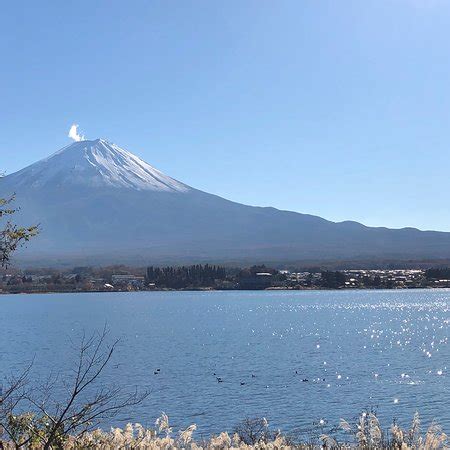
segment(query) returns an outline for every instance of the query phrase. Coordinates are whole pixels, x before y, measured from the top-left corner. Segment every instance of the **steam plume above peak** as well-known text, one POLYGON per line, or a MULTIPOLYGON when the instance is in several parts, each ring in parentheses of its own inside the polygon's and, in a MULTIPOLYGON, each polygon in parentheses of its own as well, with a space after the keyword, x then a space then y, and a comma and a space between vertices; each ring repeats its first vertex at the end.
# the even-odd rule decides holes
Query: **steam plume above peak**
POLYGON ((75 141, 81 141, 85 139, 83 135, 78 134, 78 129, 79 125, 74 123, 70 128, 68 135, 68 137, 69 137, 75 141))

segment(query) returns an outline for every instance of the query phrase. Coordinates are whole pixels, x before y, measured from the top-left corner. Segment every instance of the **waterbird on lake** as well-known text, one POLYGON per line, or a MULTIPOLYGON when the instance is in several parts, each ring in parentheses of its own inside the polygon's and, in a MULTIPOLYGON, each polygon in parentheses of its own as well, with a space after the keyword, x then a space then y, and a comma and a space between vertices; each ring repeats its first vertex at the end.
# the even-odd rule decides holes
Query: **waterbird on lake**
POLYGON ((245 385, 245 382, 240 382, 241 387, 242 386, 245 385))
POLYGON ((219 383, 223 382, 222 378, 218 377, 216 377, 218 383, 219 383))

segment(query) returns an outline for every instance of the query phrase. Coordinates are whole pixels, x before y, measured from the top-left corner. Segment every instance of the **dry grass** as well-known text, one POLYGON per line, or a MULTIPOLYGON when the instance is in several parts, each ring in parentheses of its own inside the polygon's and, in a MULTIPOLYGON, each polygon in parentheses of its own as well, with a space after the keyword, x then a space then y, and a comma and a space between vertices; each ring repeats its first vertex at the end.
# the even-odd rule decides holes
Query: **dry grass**
MULTIPOLYGON (((349 437, 340 442, 335 436, 321 434, 315 443, 292 442, 278 431, 273 432, 269 430, 269 425, 265 419, 247 419, 236 427, 233 435, 223 432, 207 440, 198 442, 192 439, 196 428, 195 424, 175 433, 169 423, 169 418, 164 412, 155 424, 155 428, 148 429, 139 424, 129 424, 122 428, 112 428, 109 432, 99 429, 76 436, 68 436, 60 448, 66 450, 96 449, 101 450, 123 449, 134 450, 188 449, 192 450, 247 449, 312 449, 316 448, 331 449, 375 449, 428 450, 449 448, 447 436, 434 422, 422 436, 420 429, 420 418, 416 412, 409 429, 403 429, 395 422, 387 433, 383 433, 378 419, 374 412, 363 412, 353 425, 341 418, 339 429, 349 437)), ((0 449, 10 450, 16 448, 9 440, 2 441, 0 436, 0 449)), ((23 449, 36 450, 41 448, 38 443, 30 443, 23 449)))

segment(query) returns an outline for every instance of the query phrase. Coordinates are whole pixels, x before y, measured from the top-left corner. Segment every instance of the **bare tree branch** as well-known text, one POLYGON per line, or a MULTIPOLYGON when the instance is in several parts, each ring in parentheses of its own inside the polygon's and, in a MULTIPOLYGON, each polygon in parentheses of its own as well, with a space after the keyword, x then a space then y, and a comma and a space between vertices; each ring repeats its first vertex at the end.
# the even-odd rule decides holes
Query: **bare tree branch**
POLYGON ((33 364, 33 360, 17 377, 12 376, 6 380, 6 386, 2 386, 0 389, 0 432, 6 433, 9 438, 17 448, 27 444, 30 440, 28 435, 24 436, 23 429, 24 421, 16 417, 14 413, 19 404, 25 400, 27 396, 27 389, 29 374, 33 364))
POLYGON ((74 378, 61 377, 62 383, 69 387, 67 398, 61 401, 57 399, 58 379, 50 380, 39 389, 35 391, 38 395, 30 395, 26 398, 39 414, 40 419, 35 421, 30 433, 39 440, 44 449, 55 448, 62 444, 69 434, 83 434, 95 427, 104 419, 110 419, 123 409, 139 404, 148 396, 148 392, 138 393, 137 390, 131 393, 127 393, 116 387, 103 387, 95 388, 103 371, 111 359, 119 341, 115 340, 111 345, 107 345, 108 330, 106 325, 100 333, 95 333, 89 337, 83 334, 78 350, 77 362, 72 372, 74 378))

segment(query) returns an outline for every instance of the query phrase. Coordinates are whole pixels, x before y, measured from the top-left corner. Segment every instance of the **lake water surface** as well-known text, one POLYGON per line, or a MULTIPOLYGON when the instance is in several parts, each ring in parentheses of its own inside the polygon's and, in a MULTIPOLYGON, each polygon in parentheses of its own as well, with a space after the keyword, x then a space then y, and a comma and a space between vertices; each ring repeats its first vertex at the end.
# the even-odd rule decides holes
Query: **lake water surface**
POLYGON ((266 417, 272 426, 287 431, 308 429, 321 418, 330 425, 337 425, 341 416, 349 420, 363 409, 376 407, 386 428, 394 417, 406 426, 417 409, 427 425, 435 418, 450 433, 450 349, 449 345, 450 313, 450 290, 407 290, 401 291, 351 291, 171 292, 24 295, 0 296, 0 377, 6 376, 34 357, 33 375, 40 378, 72 367, 74 356, 70 341, 76 341, 83 331, 100 330, 107 322, 112 338, 120 338, 119 346, 103 379, 104 383, 132 388, 136 386, 151 390, 151 395, 143 404, 117 418, 112 425, 122 425, 125 419, 151 426, 162 410, 168 414, 175 429, 196 423, 200 436, 230 429, 244 417, 266 417), (223 378, 223 383, 217 383, 216 376, 223 378), (153 375, 158 367, 161 373, 153 375))

